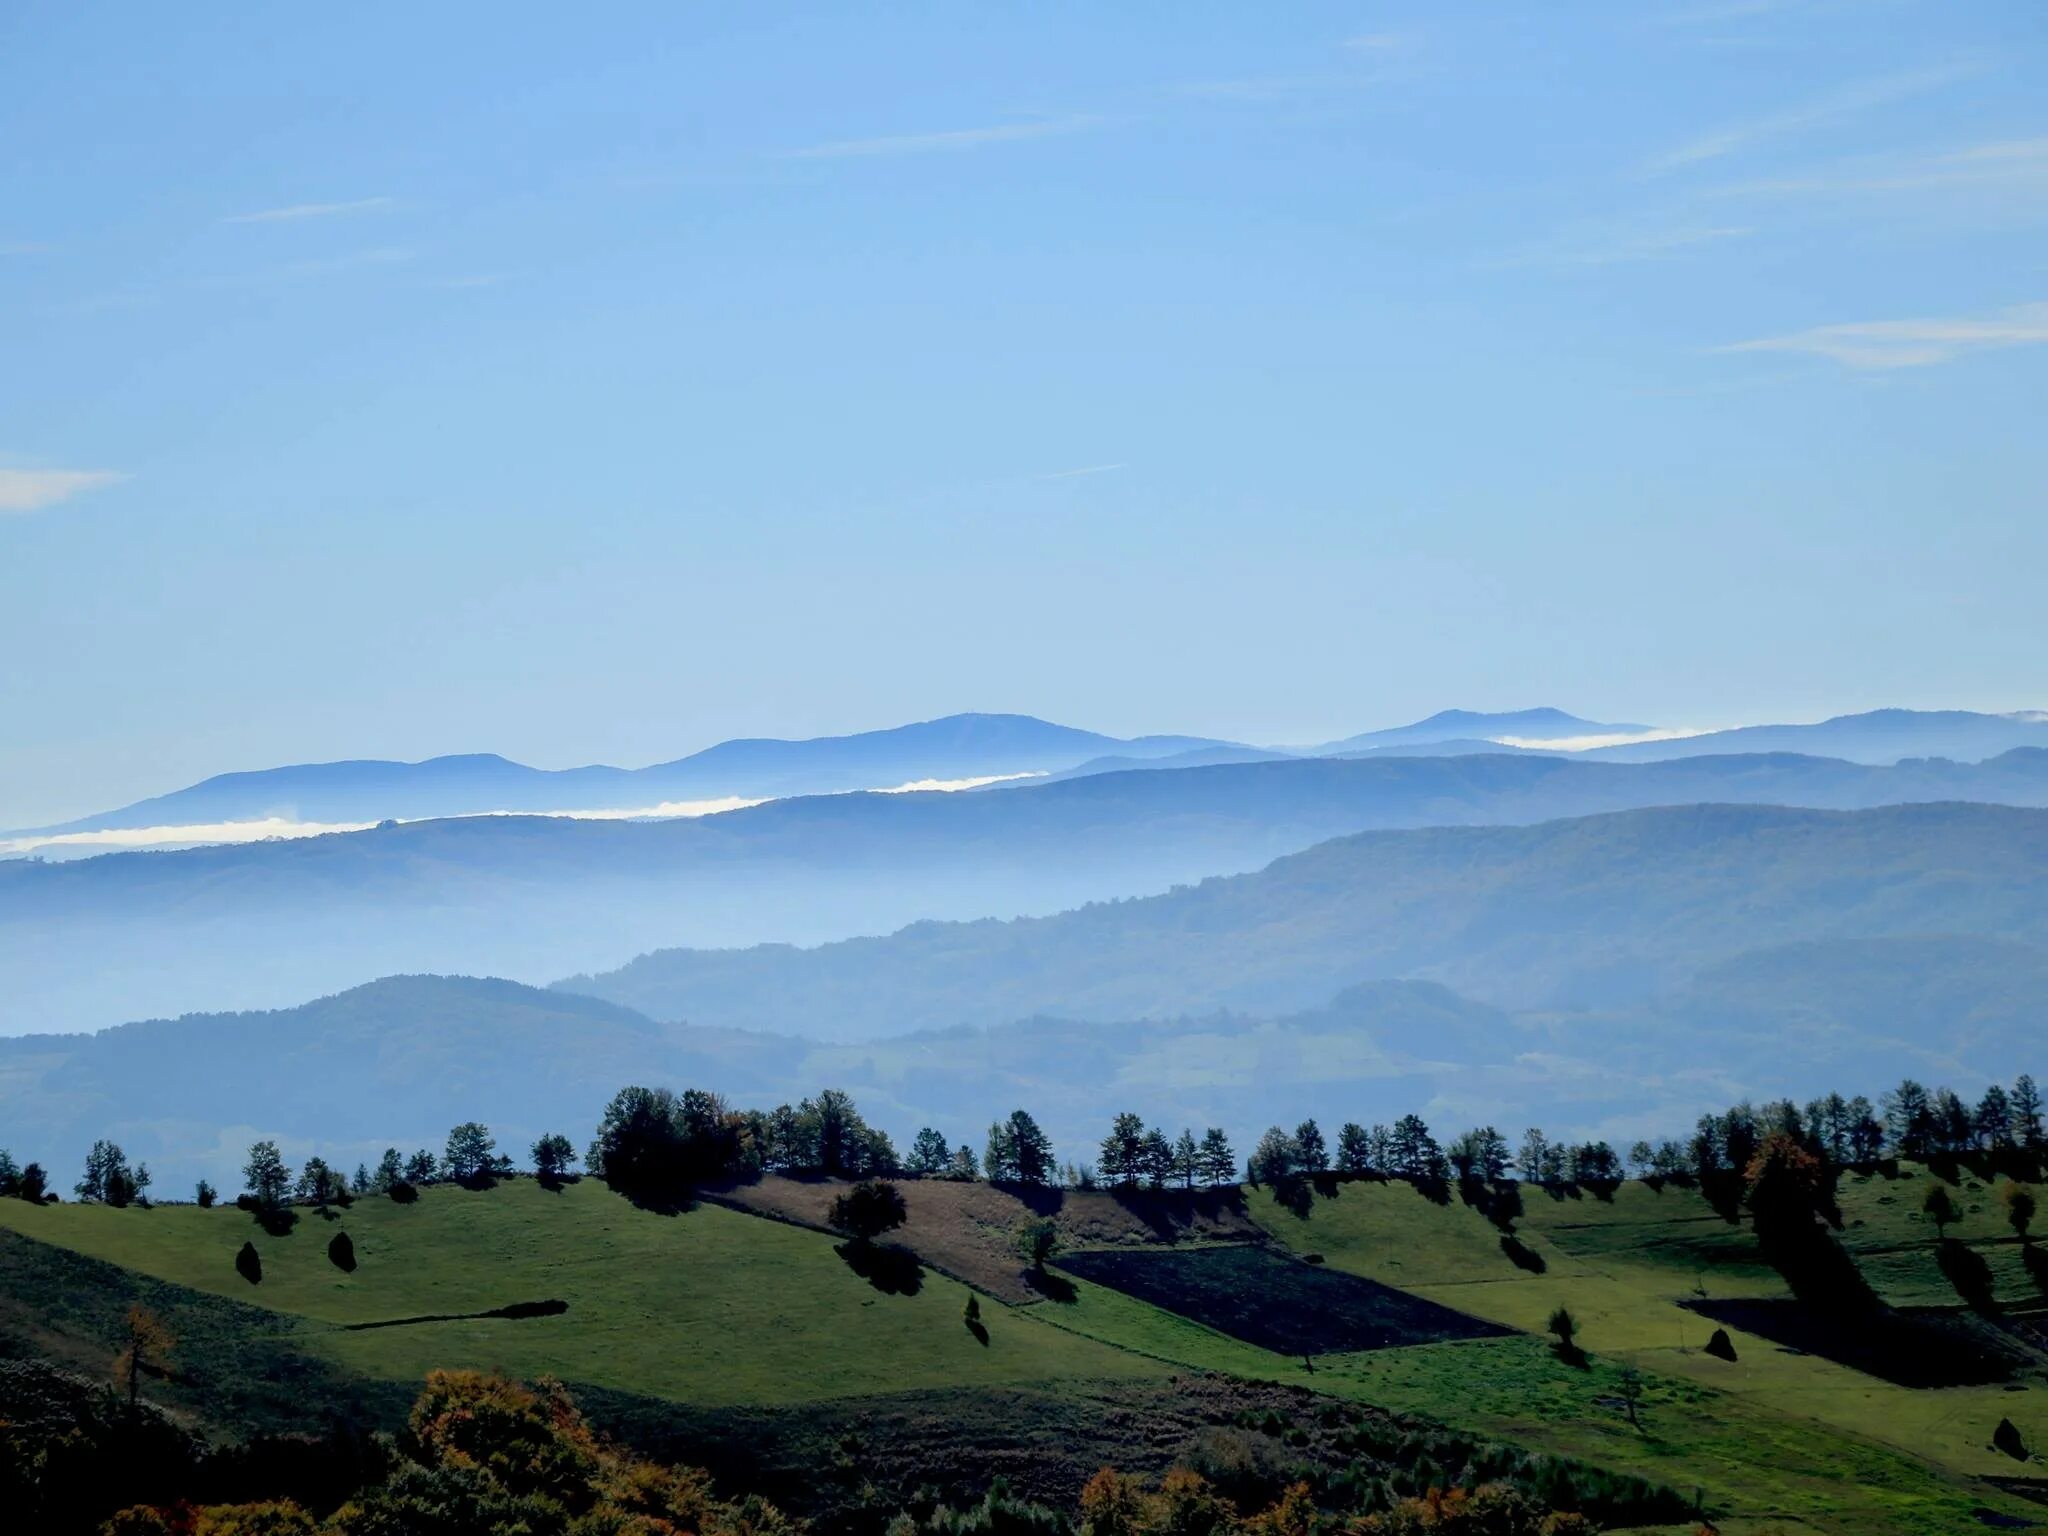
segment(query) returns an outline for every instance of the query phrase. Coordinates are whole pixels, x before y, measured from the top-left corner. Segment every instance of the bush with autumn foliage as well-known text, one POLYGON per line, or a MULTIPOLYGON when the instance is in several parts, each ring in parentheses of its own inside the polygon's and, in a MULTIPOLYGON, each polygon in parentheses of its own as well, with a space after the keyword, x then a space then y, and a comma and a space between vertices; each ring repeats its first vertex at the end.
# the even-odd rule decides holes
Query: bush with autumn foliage
POLYGON ((1335 1522, 1319 1510, 1309 1482, 1290 1483, 1265 1509, 1244 1516, 1200 1474, 1182 1467, 1168 1473, 1155 1490, 1138 1478, 1104 1467, 1088 1483, 1080 1496, 1079 1536, 1315 1536, 1319 1532, 1342 1532, 1344 1536, 1590 1536, 1597 1528, 1581 1514, 1546 1509, 1510 1484, 1495 1482, 1473 1488, 1431 1489, 1422 1497, 1403 1500, 1380 1512, 1335 1522))
POLYGON ((671 1468, 640 1460, 598 1439, 559 1382, 529 1387, 494 1374, 454 1369, 431 1373, 398 1440, 399 1464, 385 1482, 361 1490, 323 1521, 290 1501, 216 1507, 138 1507, 117 1513, 102 1529, 110 1536, 463 1536, 502 1531, 537 1536, 794 1536, 804 1527, 761 1499, 724 1502, 714 1495, 708 1474, 692 1468, 671 1468))

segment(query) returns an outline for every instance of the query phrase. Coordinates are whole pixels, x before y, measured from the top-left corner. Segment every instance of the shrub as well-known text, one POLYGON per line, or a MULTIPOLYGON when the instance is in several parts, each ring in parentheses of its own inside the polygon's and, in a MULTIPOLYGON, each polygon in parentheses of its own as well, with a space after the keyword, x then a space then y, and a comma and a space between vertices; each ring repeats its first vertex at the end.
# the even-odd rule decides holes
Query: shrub
POLYGON ((250 1284, 259 1284, 262 1279, 262 1266, 260 1256, 252 1242, 245 1240, 234 1261, 236 1270, 250 1284))
POLYGON ((2030 1226, 2039 1208, 2036 1193, 2025 1184, 2009 1183, 2001 1190, 2001 1198, 2008 1222, 2018 1237, 2024 1242, 2028 1241, 2030 1226))
POLYGON ((396 1179, 391 1182, 386 1191, 390 1199, 396 1203, 407 1204, 416 1202, 419 1197, 417 1188, 414 1184, 403 1179, 396 1179))
POLYGON ((851 1235, 863 1242, 869 1242, 882 1233, 902 1225, 907 1216, 907 1205, 898 1187, 889 1181, 871 1180, 857 1184, 834 1200, 828 1218, 830 1225, 851 1235))
POLYGON ((1717 1327, 1704 1349, 1707 1354, 1726 1361, 1733 1362, 1737 1360, 1737 1353, 1726 1329, 1717 1327))
POLYGON ((200 1179, 196 1184, 195 1197, 197 1205, 202 1208, 211 1208, 216 1204, 217 1191, 206 1179, 200 1179))
POLYGON ((358 1267, 352 1240, 346 1231, 337 1231, 329 1242, 327 1251, 330 1261, 339 1269, 345 1272, 352 1272, 358 1267))
POLYGON ((1016 1251, 1037 1271, 1042 1271, 1045 1264, 1057 1250, 1060 1240, 1057 1226, 1049 1217, 1023 1220, 1013 1231, 1013 1241, 1016 1251))

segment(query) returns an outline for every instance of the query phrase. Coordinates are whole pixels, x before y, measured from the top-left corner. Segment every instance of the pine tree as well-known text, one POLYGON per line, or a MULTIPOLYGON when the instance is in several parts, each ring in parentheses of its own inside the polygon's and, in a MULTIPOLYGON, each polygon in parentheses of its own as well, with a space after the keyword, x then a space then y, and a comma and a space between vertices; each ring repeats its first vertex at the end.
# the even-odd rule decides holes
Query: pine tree
POLYGON ((1147 1131, 1141 1145, 1140 1164, 1145 1181, 1151 1189, 1161 1189, 1172 1176, 1174 1168, 1174 1146, 1157 1127, 1147 1131))
POLYGON ((1173 1173, 1182 1183, 1184 1188, 1192 1189, 1201 1173, 1202 1166, 1200 1149, 1190 1129, 1185 1128, 1174 1145, 1173 1173))
POLYGON ((1042 1185, 1048 1182, 1055 1168, 1053 1149, 1049 1139, 1027 1111, 1018 1108, 1010 1117, 1008 1130, 1016 1181, 1028 1185, 1042 1185))
POLYGON ((1205 1130, 1201 1146, 1201 1177, 1211 1186, 1235 1184, 1237 1176, 1237 1163, 1234 1151, 1223 1129, 1215 1126, 1205 1130))
POLYGON ((1340 1129, 1337 1142, 1336 1161, 1339 1170, 1352 1175, 1370 1171, 1371 1162, 1367 1133, 1357 1122, 1346 1122, 1340 1129))
POLYGON ((1017 1176, 1014 1145, 1008 1122, 999 1120, 992 1123, 989 1129, 982 1164, 985 1177, 992 1183, 1014 1181, 1017 1176))
POLYGON ((1326 1141, 1316 1121, 1311 1117, 1300 1123, 1294 1133, 1297 1161, 1301 1171, 1312 1174, 1326 1171, 1329 1165, 1326 1141))
POLYGON ((1915 1160, 1924 1158, 1932 1148, 1934 1129, 1929 1095, 1924 1086, 1909 1078, 1884 1096, 1884 1122, 1890 1145, 1896 1155, 1915 1160))
POLYGON ((914 1138, 905 1171, 926 1176, 939 1175, 947 1169, 952 1157, 951 1148, 946 1138, 934 1128, 924 1126, 914 1138))
POLYGON ((1135 1113, 1125 1112, 1115 1116, 1111 1129, 1100 1144, 1097 1172, 1103 1182, 1114 1187, 1132 1187, 1138 1182, 1142 1169, 1141 1161, 1145 1137, 1145 1128, 1142 1118, 1135 1113))
POLYGON ((1995 1151, 2011 1146, 2011 1106, 2009 1096, 2000 1085, 1993 1083, 1987 1088, 1975 1111, 1973 1128, 1978 1143, 1995 1151))
POLYGON ((2037 1152, 2043 1149, 2044 1143, 2042 1098, 2031 1075, 2022 1074, 2014 1084, 2009 1097, 2011 1138, 2015 1144, 2029 1151, 2037 1152))

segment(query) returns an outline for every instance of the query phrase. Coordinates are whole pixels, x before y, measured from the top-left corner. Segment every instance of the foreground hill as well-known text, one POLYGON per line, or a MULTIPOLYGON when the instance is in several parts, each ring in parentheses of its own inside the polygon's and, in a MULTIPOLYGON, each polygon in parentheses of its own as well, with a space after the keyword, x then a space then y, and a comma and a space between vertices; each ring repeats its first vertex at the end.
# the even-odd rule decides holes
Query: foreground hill
MULTIPOLYGON (((129 1300, 145 1299, 181 1339, 173 1374, 143 1389, 207 1424, 314 1429, 339 1412, 358 1425, 396 1422, 412 1383, 431 1366, 483 1365, 563 1379, 604 1429, 647 1447, 687 1447, 729 1487, 759 1488, 804 1511, 843 1519, 866 1491, 902 1503, 920 1483, 953 1498, 1000 1470, 1026 1492, 1067 1507, 1099 1464, 1154 1474, 1181 1461, 1245 1491, 1248 1508, 1304 1475, 1332 1493, 1458 1473, 1480 1445, 1428 1424, 1581 1460, 1545 1469, 1495 1446, 1486 1463, 1613 1500, 1630 1527, 1689 1532, 1698 1522, 1665 1523, 1694 1502, 1734 1530, 1777 1519, 1841 1536, 1969 1529, 1976 1510, 2010 1522, 2028 1510, 2009 1483, 2021 1469, 1986 1443, 2002 1415, 2033 1440, 2048 1430, 2031 1404, 2043 1372, 2030 1349, 1954 1324, 1998 1355, 1998 1381, 1920 1391, 1732 1325, 1733 1363, 1701 1350, 1711 1323, 1687 1302, 1777 1304, 1785 1292, 1746 1234, 1687 1191, 1625 1186, 1608 1202, 1582 1192, 1525 1192, 1516 1259, 1478 1210, 1397 1184, 1342 1184, 1285 1207, 1264 1191, 1124 1196, 910 1184, 909 1253, 876 1285, 816 1221, 835 1191, 829 1183, 735 1192, 774 1211, 773 1221, 707 1202, 674 1216, 638 1211, 591 1181, 552 1192, 521 1178, 484 1192, 432 1187, 412 1206, 368 1198, 274 1237, 234 1210, 0 1206, 0 1328, 10 1350, 104 1374, 129 1300), (1045 1210, 1068 1239, 1051 1276, 1030 1282, 977 1232, 1045 1210), (1585 1358, 1563 1359, 1532 1331, 1559 1300, 1581 1313, 1585 1358), (245 1241, 261 1258, 253 1284, 234 1261, 245 1241), (1274 1327, 1300 1340, 1286 1353, 1257 1342, 1274 1327), (336 1233, 351 1237, 349 1267, 327 1254, 336 1233), (947 1272, 957 1253, 980 1278, 972 1287, 947 1272), (1632 1425, 1623 1367, 1641 1372, 1632 1425), (1586 1462, 1647 1478, 1647 1484, 1585 1471, 1586 1462)), ((1879 1244, 1926 1244, 1877 1188, 1848 1192, 1879 1244)), ((1997 1244, 1982 1222, 1957 1227, 1966 1244, 1997 1244)))
POLYGON ((1792 942, 1932 934, 2004 938, 2035 946, 2048 939, 2048 812, 1982 806, 1930 805, 1845 813, 1709 805, 1636 811, 1522 827, 1427 829, 1339 838, 1245 876, 1214 879, 1169 894, 1014 922, 921 923, 890 936, 815 947, 657 951, 607 975, 578 977, 560 985, 660 1015, 744 1028, 786 1029, 827 1020, 842 1038, 1048 1013, 1101 1018, 1164 1016, 1210 1009, 1297 1010, 1360 980, 1401 977, 1439 981, 1472 998, 1510 1008, 1601 1009, 1643 1003, 1747 952, 1792 942))
POLYGON ((1524 823, 1623 808, 1714 801, 1848 808, 1945 799, 2048 806, 2048 752, 2026 750, 1978 765, 1923 761, 1882 769, 1801 757, 1717 757, 1643 765, 1600 764, 1538 756, 1276 761, 1117 773, 985 793, 810 796, 696 820, 626 823, 514 817, 435 821, 319 838, 43 864, 0 861, 0 1033, 97 1027, 186 1009, 278 1007, 383 974, 427 970, 501 974, 533 982, 610 967, 656 946, 734 947, 774 940, 807 944, 891 930, 918 919, 1038 914, 1258 867, 1332 836, 1381 828, 1524 823))

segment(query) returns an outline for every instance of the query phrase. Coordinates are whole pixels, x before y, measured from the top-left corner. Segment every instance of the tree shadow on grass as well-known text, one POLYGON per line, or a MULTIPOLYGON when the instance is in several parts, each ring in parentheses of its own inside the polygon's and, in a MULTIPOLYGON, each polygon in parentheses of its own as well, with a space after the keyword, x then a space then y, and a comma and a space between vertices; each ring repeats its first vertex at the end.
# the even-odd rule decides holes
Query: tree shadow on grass
POLYGON ((908 1250, 895 1245, 880 1245, 851 1240, 835 1246, 835 1251, 854 1272, 884 1294, 915 1295, 921 1290, 924 1272, 916 1256, 908 1250))
POLYGON ((1078 1288, 1065 1276, 1043 1269, 1028 1269, 1022 1274, 1025 1284, 1040 1295, 1055 1303, 1070 1304, 1078 1300, 1078 1288))
POLYGON ((1533 1274, 1546 1273, 1547 1263, 1541 1254, 1530 1248, 1514 1235, 1503 1233, 1500 1238, 1500 1246, 1504 1254, 1517 1268, 1533 1274))
POLYGON ((989 1345, 989 1333, 984 1323, 978 1318, 966 1318, 964 1324, 972 1336, 985 1348, 989 1345))
POLYGON ((1976 1250, 1955 1239, 1943 1238, 1938 1248, 1938 1263, 1942 1272, 1965 1302, 1975 1311, 1988 1313, 1996 1310, 1993 1294, 1993 1279, 1988 1263, 1976 1250))

